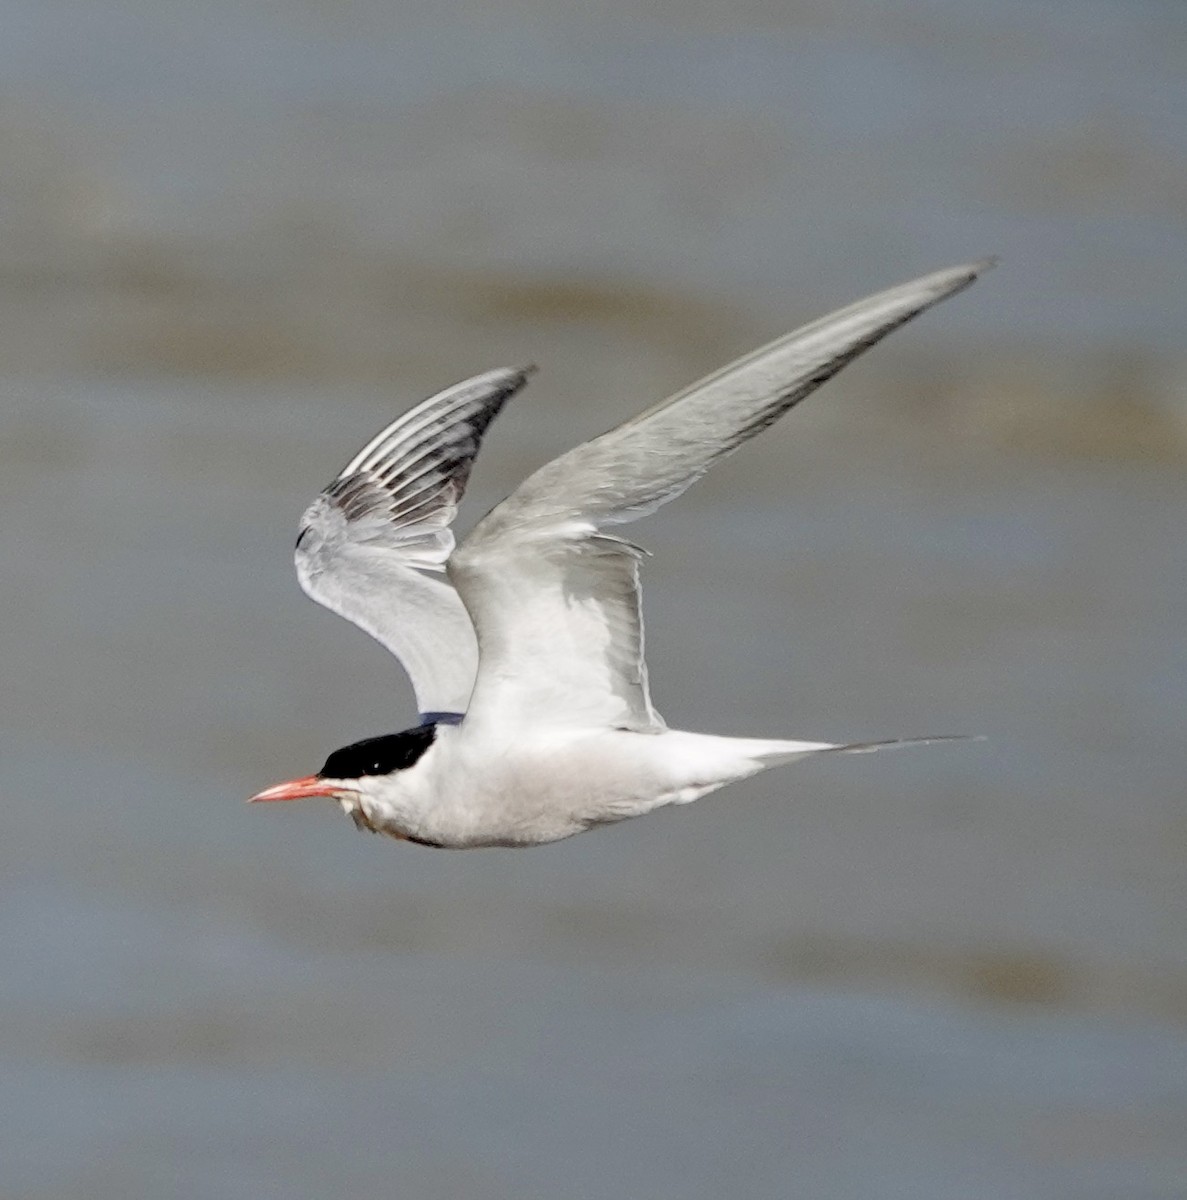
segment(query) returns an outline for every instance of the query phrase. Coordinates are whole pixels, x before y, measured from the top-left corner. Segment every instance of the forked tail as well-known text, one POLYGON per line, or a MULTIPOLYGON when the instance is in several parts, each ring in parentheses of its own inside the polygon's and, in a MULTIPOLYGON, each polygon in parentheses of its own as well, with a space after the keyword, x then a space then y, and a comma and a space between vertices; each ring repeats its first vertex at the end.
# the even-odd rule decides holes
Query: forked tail
POLYGON ((841 744, 801 741, 730 737, 669 730, 657 734, 620 734, 622 752, 642 755, 637 764, 645 773, 664 780, 658 794, 640 802, 636 796, 626 810, 616 806, 614 820, 626 815, 633 816, 665 805, 689 803, 727 784, 747 778, 767 769, 821 753, 868 753, 886 748, 966 740, 984 740, 976 737, 941 736, 841 744))
POLYGON ((889 748, 917 746, 939 743, 965 741, 985 741, 984 735, 935 735, 916 738, 895 739, 844 744, 811 743, 788 741, 772 741, 764 743, 756 743, 755 757, 761 760, 764 766, 789 762, 818 753, 834 753, 863 754, 889 748))

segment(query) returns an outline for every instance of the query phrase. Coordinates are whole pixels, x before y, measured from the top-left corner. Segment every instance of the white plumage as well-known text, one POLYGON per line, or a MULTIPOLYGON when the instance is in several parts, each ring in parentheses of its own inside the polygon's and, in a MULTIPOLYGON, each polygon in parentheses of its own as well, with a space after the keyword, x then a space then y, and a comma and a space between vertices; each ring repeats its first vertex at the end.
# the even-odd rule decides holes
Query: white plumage
POLYGON ((904 741, 855 745, 721 737, 668 730, 649 699, 638 580, 641 551, 609 529, 645 514, 678 495, 714 463, 773 422, 867 348, 928 307, 966 287, 990 264, 988 260, 935 273, 863 300, 771 343, 539 469, 484 518, 456 550, 450 527, 484 433, 505 402, 524 385, 528 370, 487 372, 428 399, 377 434, 306 511, 296 550, 297 575, 310 596, 359 625, 400 658, 409 672, 425 722, 419 729, 357 744, 332 754, 321 772, 261 792, 256 801, 332 795, 363 827, 443 847, 542 843, 672 803, 684 803, 759 770, 821 751, 861 752, 904 741))

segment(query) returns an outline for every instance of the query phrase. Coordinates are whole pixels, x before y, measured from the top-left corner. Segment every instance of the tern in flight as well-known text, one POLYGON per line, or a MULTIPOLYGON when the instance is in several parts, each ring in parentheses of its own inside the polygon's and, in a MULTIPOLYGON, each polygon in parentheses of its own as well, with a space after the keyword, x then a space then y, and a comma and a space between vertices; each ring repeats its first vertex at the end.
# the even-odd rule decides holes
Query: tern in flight
POLYGON ((640 549, 611 530, 657 509, 896 328, 967 286, 992 263, 988 260, 940 271, 872 296, 774 341, 539 469, 483 518, 458 546, 450 528, 484 434, 505 403, 523 386, 530 370, 492 370, 432 396, 390 424, 357 454, 305 512, 294 555, 300 583, 309 596, 367 631, 400 660, 411 678, 421 716, 417 727, 357 742, 331 753, 319 772, 264 789, 251 800, 335 799, 360 828, 435 847, 525 846, 546 843, 674 804, 685 804, 760 771, 822 752, 866 752, 908 741, 849 744, 719 736, 669 729, 651 702, 644 656, 639 583, 640 549))

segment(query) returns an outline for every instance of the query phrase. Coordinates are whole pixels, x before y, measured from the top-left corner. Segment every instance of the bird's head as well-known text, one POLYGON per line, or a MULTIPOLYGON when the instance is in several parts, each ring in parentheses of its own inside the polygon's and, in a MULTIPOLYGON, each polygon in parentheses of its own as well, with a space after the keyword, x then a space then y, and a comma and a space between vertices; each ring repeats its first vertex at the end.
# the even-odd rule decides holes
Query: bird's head
POLYGON ((402 732, 365 739, 342 748, 330 754, 320 771, 315 774, 290 780, 263 790, 250 798, 249 803, 283 801, 320 797, 336 799, 346 813, 366 815, 367 801, 381 799, 395 776, 413 766, 431 745, 435 737, 436 725, 426 724, 402 732))

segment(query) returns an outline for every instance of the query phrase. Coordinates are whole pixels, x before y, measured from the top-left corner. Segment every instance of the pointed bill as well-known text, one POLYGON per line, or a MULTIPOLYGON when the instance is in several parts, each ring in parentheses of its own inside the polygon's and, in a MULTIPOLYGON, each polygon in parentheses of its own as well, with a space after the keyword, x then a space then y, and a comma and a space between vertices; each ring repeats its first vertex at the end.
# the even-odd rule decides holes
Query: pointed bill
POLYGON ((338 794, 345 790, 341 782, 327 780, 318 775, 309 775, 272 786, 249 798, 248 803, 286 801, 317 797, 336 798, 338 794))

